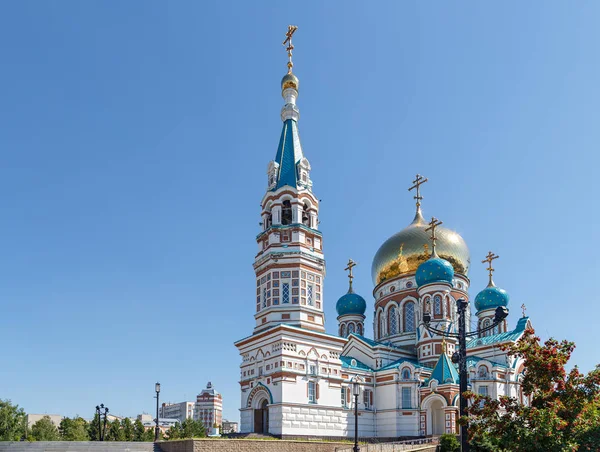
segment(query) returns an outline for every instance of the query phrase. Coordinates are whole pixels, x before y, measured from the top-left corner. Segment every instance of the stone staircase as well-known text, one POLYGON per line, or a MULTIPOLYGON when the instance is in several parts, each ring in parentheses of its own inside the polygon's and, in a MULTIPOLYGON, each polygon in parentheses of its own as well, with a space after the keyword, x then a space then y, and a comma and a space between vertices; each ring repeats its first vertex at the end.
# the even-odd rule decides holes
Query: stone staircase
POLYGON ((104 442, 68 442, 64 441, 48 442, 30 442, 24 441, 22 442, 0 442, 0 452, 161 452, 160 447, 150 442, 112 442, 108 441, 104 442))

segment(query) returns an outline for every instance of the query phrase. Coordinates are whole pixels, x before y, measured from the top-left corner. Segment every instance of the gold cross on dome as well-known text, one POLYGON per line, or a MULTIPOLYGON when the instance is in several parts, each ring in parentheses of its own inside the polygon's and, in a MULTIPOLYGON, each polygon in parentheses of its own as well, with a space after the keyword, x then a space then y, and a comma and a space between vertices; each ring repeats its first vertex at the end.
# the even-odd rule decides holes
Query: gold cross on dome
POLYGON ((431 236, 430 238, 432 242, 432 255, 436 254, 435 253, 435 249, 437 237, 436 238, 435 229, 439 226, 443 224, 444 223, 433 217, 429 223, 429 227, 424 230, 427 231, 431 230, 431 236))
POLYGON ((288 25, 288 30, 286 34, 286 38, 281 45, 287 45, 286 49, 288 53, 288 58, 289 60, 287 64, 288 68, 288 73, 291 73, 293 65, 292 58, 292 52, 294 48, 292 41, 292 36, 299 27, 292 25, 288 25))
POLYGON ((352 270, 357 264, 351 259, 350 258, 347 265, 348 266, 344 269, 349 272, 348 276, 349 280, 349 285, 351 291, 352 289, 353 275, 352 270))
POLYGON ((526 312, 526 306, 527 305, 523 304, 521 306, 523 317, 526 317, 525 310, 526 312))
POLYGON ((416 203, 417 209, 419 209, 421 205, 420 201, 424 198, 420 195, 420 185, 421 185, 428 181, 428 179, 419 174, 417 174, 412 186, 407 190, 410 191, 416 188, 416 196, 414 196, 415 201, 416 199, 416 203))
POLYGON ((484 260, 482 260, 482 263, 488 263, 488 267, 486 269, 489 273, 489 280, 488 287, 490 287, 494 285, 492 277, 495 270, 492 265, 492 261, 500 257, 489 251, 488 254, 484 260))

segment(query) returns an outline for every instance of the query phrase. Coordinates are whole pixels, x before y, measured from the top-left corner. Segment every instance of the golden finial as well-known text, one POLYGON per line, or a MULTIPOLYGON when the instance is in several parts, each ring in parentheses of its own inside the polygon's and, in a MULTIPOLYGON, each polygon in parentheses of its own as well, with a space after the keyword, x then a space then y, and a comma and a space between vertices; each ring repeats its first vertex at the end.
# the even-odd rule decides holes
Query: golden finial
POLYGON ((437 239, 435 233, 435 229, 439 226, 443 224, 444 223, 440 221, 434 217, 432 217, 431 221, 427 224, 429 224, 429 227, 424 230, 427 231, 431 230, 431 237, 430 237, 432 244, 432 251, 431 256, 437 255, 436 254, 436 249, 435 251, 436 241, 437 239))
POLYGON ((344 269, 349 272, 348 276, 349 280, 349 292, 352 292, 352 288, 353 276, 352 270, 357 264, 351 259, 350 258, 347 265, 348 266, 344 269))
POLYGON ((491 287, 495 286, 495 285, 492 278, 493 277, 493 273, 495 270, 492 266, 492 261, 500 257, 489 251, 487 256, 486 257, 482 262, 483 263, 488 263, 488 267, 486 269, 489 273, 489 280, 488 287, 491 287))
POLYGON ((419 174, 417 174, 412 186, 408 189, 410 191, 416 188, 416 196, 413 198, 417 201, 416 202, 417 211, 419 211, 421 205, 420 201, 424 198, 420 195, 420 185, 421 185, 428 181, 428 179, 419 174))
POLYGON ((523 303, 521 306, 522 312, 522 316, 525 317, 526 317, 525 310, 526 312, 526 305, 523 303))
POLYGON ((286 34, 286 39, 281 43, 285 46, 287 43, 287 48, 286 48, 288 55, 289 60, 287 64, 288 68, 288 73, 292 73, 293 64, 292 59, 292 52, 294 48, 292 41, 292 36, 299 27, 292 25, 288 25, 288 30, 286 34))

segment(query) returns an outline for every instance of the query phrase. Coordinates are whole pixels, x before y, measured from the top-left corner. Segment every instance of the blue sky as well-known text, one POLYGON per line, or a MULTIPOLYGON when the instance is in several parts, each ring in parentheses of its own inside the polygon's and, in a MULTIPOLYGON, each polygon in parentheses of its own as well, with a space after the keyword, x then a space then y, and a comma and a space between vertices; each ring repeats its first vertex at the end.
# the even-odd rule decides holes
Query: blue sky
POLYGON ((485 265, 478 263, 490 249, 497 254, 495 281, 511 294, 509 325, 514 326, 523 301, 541 337, 567 338, 578 343, 572 361, 587 371, 600 361, 593 319, 598 318, 598 203, 600 61, 597 57, 599 3, 593 2, 368 2, 22 1, 3 4, 0 19, 1 86, 0 129, 1 250, 0 269, 0 341, 4 344, 0 380, 0 398, 10 398, 29 412, 92 416, 95 405, 104 402, 114 413, 131 416, 153 410, 153 383, 162 382, 162 401, 193 400, 209 379, 224 396, 224 416, 237 420, 239 403, 239 356, 232 343, 253 331, 254 281, 252 266, 267 164, 274 157, 280 133, 280 78, 285 74, 286 55, 281 43, 288 23, 300 26, 295 36, 295 72, 300 79, 300 133, 321 208, 321 227, 328 270, 324 288, 328 332, 336 332, 335 301, 348 289, 344 266, 349 257, 357 261, 355 289, 371 301, 370 262, 381 243, 413 220, 414 202, 407 190, 417 171, 430 179, 423 189, 425 216, 434 215, 464 236, 472 253, 471 297, 486 285, 485 265))

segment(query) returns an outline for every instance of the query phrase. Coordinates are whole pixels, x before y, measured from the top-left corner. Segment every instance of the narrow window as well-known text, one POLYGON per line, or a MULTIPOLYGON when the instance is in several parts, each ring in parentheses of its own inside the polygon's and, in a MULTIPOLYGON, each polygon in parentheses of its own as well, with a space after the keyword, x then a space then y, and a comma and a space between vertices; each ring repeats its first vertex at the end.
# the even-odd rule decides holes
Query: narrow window
POLYGON ((308 395, 309 403, 316 403, 316 393, 315 382, 311 382, 308 382, 308 395))
POLYGON ((411 397, 411 388, 409 387, 403 387, 402 390, 402 409, 410 409, 412 408, 411 397))
POLYGON ((266 288, 263 288, 263 292, 262 307, 265 308, 267 307, 267 292, 266 288))
POLYGON ((346 400, 345 393, 345 389, 343 386, 341 389, 341 405, 344 409, 346 406, 346 400))
POLYGON ((354 333, 355 331, 354 324, 352 323, 351 322, 348 326, 348 335, 354 333))
POLYGON ((285 304, 289 303, 289 283, 283 283, 282 286, 282 303, 285 304))
POLYGON ((314 304, 313 299, 313 285, 311 284, 310 283, 307 287, 307 304, 311 306, 315 305, 314 304))
POLYGON ((292 209, 291 204, 289 200, 285 200, 283 203, 282 212, 282 225, 288 225, 292 223, 292 209))
POLYGON ((410 380, 411 376, 410 374, 410 370, 408 369, 404 369, 402 372, 402 380, 410 380))
POLYGON ((441 296, 437 295, 434 298, 434 315, 440 315, 442 314, 441 301, 441 296))
MULTIPOLYGON (((310 226, 309 221, 310 223, 310 217, 308 211, 308 205, 306 204, 304 204, 302 214, 302 222, 305 226, 309 227, 310 226)), ((306 173, 303 173, 303 179, 305 182, 306 178, 306 173)))
POLYGON ((389 335, 393 335, 397 334, 397 312, 395 307, 391 307, 388 314, 389 318, 389 335))
POLYGON ((404 321, 405 323, 404 328, 406 332, 414 332, 415 330, 414 315, 414 302, 410 302, 405 304, 404 309, 404 321))
POLYGON ((363 334, 362 329, 362 325, 359 323, 357 326, 357 334, 361 335, 363 334))
POLYGON ((370 391, 368 390, 364 390, 363 393, 363 401, 365 409, 368 410, 370 409, 370 391))

